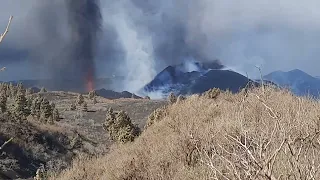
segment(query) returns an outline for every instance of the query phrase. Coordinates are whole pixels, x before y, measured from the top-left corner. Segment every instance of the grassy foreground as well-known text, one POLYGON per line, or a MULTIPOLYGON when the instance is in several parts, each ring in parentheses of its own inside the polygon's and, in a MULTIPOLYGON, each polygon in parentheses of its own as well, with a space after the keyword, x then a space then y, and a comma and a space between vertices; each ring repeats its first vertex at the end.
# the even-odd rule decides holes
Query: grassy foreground
POLYGON ((237 94, 221 93, 215 100, 204 96, 193 96, 169 106, 165 110, 165 116, 146 129, 134 142, 121 145, 114 145, 106 156, 98 157, 83 157, 75 160, 72 166, 53 179, 69 180, 74 179, 99 179, 116 180, 125 179, 129 180, 138 179, 142 180, 147 179, 234 179, 320 179, 320 139, 319 135, 320 129, 320 103, 311 99, 294 96, 288 91, 271 88, 258 88, 237 94))

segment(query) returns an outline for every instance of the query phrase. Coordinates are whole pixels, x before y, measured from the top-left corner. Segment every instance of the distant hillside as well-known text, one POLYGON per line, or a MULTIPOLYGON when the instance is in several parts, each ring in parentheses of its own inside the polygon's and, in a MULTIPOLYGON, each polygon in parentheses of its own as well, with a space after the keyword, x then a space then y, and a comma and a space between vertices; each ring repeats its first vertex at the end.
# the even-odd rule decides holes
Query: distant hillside
POLYGON ((319 97, 320 87, 320 79, 312 76, 298 69, 293 69, 295 70, 287 71, 289 72, 277 71, 273 72, 265 76, 264 75, 264 79, 272 81, 280 86, 290 88, 292 92, 296 94, 301 96, 310 95, 314 97, 319 97))
MULTIPOLYGON (((51 83, 54 81, 50 79, 34 79, 32 80, 22 80, 12 81, 8 81, 8 83, 11 83, 15 85, 20 82, 27 88, 35 88, 35 87, 39 88, 44 87, 49 90, 52 91, 68 91, 77 92, 81 93, 82 91, 79 89, 80 88, 73 85, 72 80, 65 79, 65 86, 63 87, 56 87, 54 83, 51 83)), ((99 89, 108 87, 112 87, 113 84, 118 82, 119 81, 123 80, 123 78, 121 77, 111 77, 107 78, 97 78, 95 81, 96 90, 97 89, 99 89)))

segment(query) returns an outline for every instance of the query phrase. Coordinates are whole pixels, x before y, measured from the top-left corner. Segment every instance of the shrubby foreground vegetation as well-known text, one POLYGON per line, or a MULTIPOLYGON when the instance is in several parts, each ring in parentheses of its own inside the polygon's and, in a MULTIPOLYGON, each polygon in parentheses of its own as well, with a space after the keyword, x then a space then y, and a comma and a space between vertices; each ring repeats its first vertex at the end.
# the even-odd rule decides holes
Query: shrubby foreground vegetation
POLYGON ((236 94, 228 92, 217 93, 217 90, 211 91, 214 95, 206 93, 202 96, 195 95, 168 105, 152 114, 144 132, 132 142, 114 144, 107 155, 96 157, 80 157, 74 161, 72 166, 51 179, 106 179, 110 180, 125 179, 244 179, 320 179, 319 169, 320 163, 320 123, 319 102, 309 98, 297 97, 288 91, 268 87, 266 88, 256 88, 236 94))

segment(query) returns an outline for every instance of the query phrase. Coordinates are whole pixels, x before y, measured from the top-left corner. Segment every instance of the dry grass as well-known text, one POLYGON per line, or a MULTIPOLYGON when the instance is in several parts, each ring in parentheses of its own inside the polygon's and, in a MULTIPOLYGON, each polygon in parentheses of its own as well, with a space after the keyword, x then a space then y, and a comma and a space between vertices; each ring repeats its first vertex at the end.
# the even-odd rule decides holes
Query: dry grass
POLYGON ((73 166, 54 178, 63 180, 76 179, 105 179, 110 180, 125 179, 129 180, 134 179, 254 179, 320 179, 319 167, 320 163, 320 140, 319 136, 320 126, 319 113, 320 103, 311 99, 297 97, 286 91, 269 88, 251 90, 247 93, 241 93, 234 95, 230 93, 221 93, 215 100, 193 95, 184 101, 176 103, 168 107, 166 115, 161 121, 157 121, 144 132, 134 142, 123 145, 116 145, 112 147, 109 154, 99 157, 75 160, 73 166))

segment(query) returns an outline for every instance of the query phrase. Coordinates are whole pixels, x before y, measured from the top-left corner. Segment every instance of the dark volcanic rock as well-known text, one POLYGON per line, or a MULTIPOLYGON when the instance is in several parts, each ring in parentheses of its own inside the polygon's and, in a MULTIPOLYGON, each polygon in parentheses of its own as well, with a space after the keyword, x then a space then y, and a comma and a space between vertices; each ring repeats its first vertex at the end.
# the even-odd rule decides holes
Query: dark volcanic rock
POLYGON ((116 92, 112 90, 107 90, 103 88, 102 89, 96 90, 97 95, 98 95, 105 98, 110 99, 128 98, 142 99, 140 98, 142 97, 137 96, 134 94, 127 91, 120 92, 116 92))
POLYGON ((145 86, 144 86, 143 90, 147 92, 160 91, 165 92, 163 93, 168 93, 172 91, 174 92, 178 92, 179 91, 204 74, 208 71, 212 69, 220 69, 224 67, 225 66, 221 65, 219 61, 216 61, 212 62, 208 62, 204 63, 196 62, 191 62, 174 66, 169 66, 159 73, 158 74, 152 81, 145 86))
MULTIPOLYGON (((212 88, 218 88, 222 90, 228 89, 233 92, 238 92, 240 89, 245 87, 248 83, 253 81, 242 75, 233 71, 227 70, 220 70, 223 66, 217 62, 209 63, 197 63, 190 64, 194 67, 188 69, 194 71, 186 71, 185 65, 169 66, 162 71, 149 83, 142 89, 146 92, 160 92, 164 94, 168 94, 169 92, 173 92, 178 95, 179 94, 189 94, 202 93, 212 88)), ((255 86, 259 84, 254 82, 255 86)))
POLYGON ((249 82, 253 82, 257 87, 259 83, 254 83, 253 81, 242 75, 238 73, 232 71, 226 70, 210 70, 210 71, 196 79, 195 82, 192 83, 188 86, 181 90, 180 94, 197 94, 202 93, 210 89, 214 88, 218 88, 222 90, 227 90, 227 89, 235 93, 242 89, 246 87, 246 86, 249 82))

